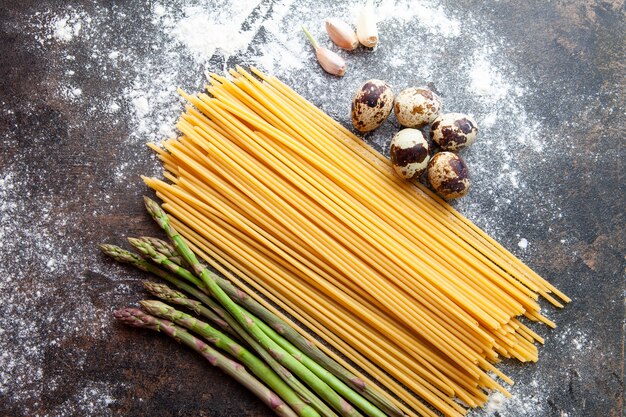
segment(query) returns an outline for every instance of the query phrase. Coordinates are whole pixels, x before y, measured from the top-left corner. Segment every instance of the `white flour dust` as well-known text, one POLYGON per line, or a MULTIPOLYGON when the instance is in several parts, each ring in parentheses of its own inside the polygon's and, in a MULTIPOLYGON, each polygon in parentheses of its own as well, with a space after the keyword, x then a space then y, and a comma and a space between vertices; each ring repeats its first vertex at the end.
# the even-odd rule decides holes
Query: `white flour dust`
POLYGON ((524 238, 521 238, 518 243, 518 247, 521 249, 527 249, 527 248, 529 244, 528 240, 524 238))
MULTIPOLYGON (((338 52, 348 61, 348 72, 342 80, 325 75, 316 63, 312 50, 299 29, 305 24, 322 44, 333 49, 323 30, 323 19, 335 15, 353 23, 359 1, 344 3, 288 0, 271 3, 257 0, 183 1, 151 1, 139 20, 121 6, 113 8, 68 6, 61 10, 35 10, 29 18, 30 26, 23 28, 32 35, 32 48, 41 48, 57 58, 51 65, 49 79, 41 81, 56 99, 81 109, 82 117, 73 120, 70 129, 97 120, 125 134, 120 151, 124 156, 111 171, 109 191, 94 190, 99 206, 80 205, 80 196, 45 202, 35 217, 21 202, 28 183, 33 180, 16 164, 0 174, 0 249, 5 253, 17 254, 11 265, 32 264, 30 271, 14 270, 0 262, 0 303, 6 314, 0 318, 0 396, 10 401, 15 395, 22 404, 30 399, 35 410, 42 387, 45 351, 59 346, 81 333, 83 317, 95 322, 89 337, 105 340, 111 331, 110 309, 95 306, 86 295, 88 290, 78 285, 53 312, 64 317, 62 326, 50 335, 48 346, 29 343, 28 335, 43 332, 47 324, 46 299, 55 295, 55 277, 81 274, 87 261, 95 272, 111 273, 109 265, 98 265, 95 249, 91 259, 74 259, 73 243, 67 241, 66 234, 85 236, 80 244, 91 245, 88 231, 77 230, 78 219, 91 218, 96 225, 99 217, 115 211, 115 190, 137 186, 138 163, 147 159, 144 143, 175 136, 175 123, 183 105, 175 90, 180 87, 194 93, 203 87, 205 70, 220 72, 234 64, 255 65, 277 76, 348 127, 351 96, 359 84, 372 77, 388 80, 396 91, 415 85, 430 85, 442 95, 446 111, 468 112, 476 117, 480 130, 477 142, 462 154, 469 166, 473 183, 471 193, 456 204, 459 209, 497 239, 502 239, 499 210, 520 210, 527 228, 510 244, 523 256, 529 256, 534 248, 524 236, 561 215, 559 205, 547 195, 542 206, 527 207, 518 192, 542 181, 534 176, 536 163, 549 164, 558 148, 541 134, 544 127, 525 107, 525 98, 533 92, 505 54, 505 41, 489 31, 489 22, 481 22, 470 14, 459 15, 435 1, 386 0, 377 3, 381 43, 374 51, 338 52), (94 92, 86 81, 85 70, 95 69, 111 88, 94 92), (111 22, 122 22, 121 27, 137 27, 128 42, 111 28, 111 22), (24 277, 47 276, 48 284, 33 292, 24 277), (20 349, 9 351, 4 346, 9 336, 25 340, 20 349), (75 211, 76 218, 58 219, 54 214, 62 204, 65 212, 75 211), (78 54, 88 54, 88 60, 77 61, 78 54), (417 50, 410 45, 428 45, 417 50)), ((471 412, 470 416, 508 415, 503 410, 516 410, 514 416, 534 416, 543 402, 540 379, 524 387, 514 386, 512 399, 503 399, 494 393, 485 409, 471 412)), ((93 383, 58 408, 59 415, 104 413, 114 399, 115 385, 93 383)), ((382 128, 365 138, 384 153, 398 126, 393 117, 382 128)), ((583 350, 588 343, 582 334, 576 339, 583 350)), ((153 171, 141 174, 158 174, 159 163, 153 158, 153 171)), ((75 357, 78 365, 86 359, 84 353, 75 357)), ((122 284, 119 294, 130 290, 122 284)))
POLYGON ((545 399, 540 394, 541 388, 540 383, 536 380, 534 380, 522 387, 517 385, 510 389, 512 397, 507 399, 501 392, 495 392, 490 395, 488 401, 483 408, 478 409, 467 415, 474 417, 497 417, 520 416, 540 416, 544 415, 546 403, 545 399))

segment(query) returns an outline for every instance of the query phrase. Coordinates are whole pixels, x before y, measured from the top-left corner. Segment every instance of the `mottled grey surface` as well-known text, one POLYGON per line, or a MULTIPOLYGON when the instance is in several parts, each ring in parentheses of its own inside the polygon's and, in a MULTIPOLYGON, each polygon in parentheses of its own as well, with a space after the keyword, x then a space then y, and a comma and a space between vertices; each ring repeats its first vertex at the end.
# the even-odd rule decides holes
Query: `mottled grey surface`
MULTIPOLYGON (((147 192, 137 175, 159 173, 158 164, 142 143, 160 137, 160 123, 170 124, 180 106, 170 89, 180 86, 194 92, 202 87, 203 66, 183 44, 174 41, 163 27, 163 21, 192 3, 211 11, 211 1, 160 3, 169 7, 164 18, 153 1, 7 1, 0 3, 0 331, 0 415, 170 415, 253 416, 270 415, 270 411, 246 391, 186 349, 161 336, 122 327, 111 320, 112 309, 133 304, 144 295, 140 283, 146 276, 108 261, 99 254, 94 244, 104 241, 121 244, 124 236, 158 233, 143 209, 140 196, 147 192), (58 20, 69 15, 76 33, 59 32, 58 20), (143 114, 140 97, 150 97, 150 110, 143 114)), ((547 339, 537 364, 504 363, 501 368, 516 380, 513 399, 496 409, 470 412, 470 416, 623 416, 624 370, 624 206, 625 18, 623 1, 485 1, 400 2, 401 12, 384 2, 379 49, 345 54, 350 68, 342 80, 323 75, 297 30, 302 21, 327 45, 318 23, 330 14, 349 17, 354 5, 328 1, 262 2, 241 25, 253 31, 250 44, 226 59, 219 53, 207 62, 206 69, 220 71, 227 65, 256 63, 278 75, 306 97, 346 124, 353 90, 368 77, 386 79, 398 90, 413 85, 428 85, 442 95, 447 110, 474 113, 482 130, 475 145, 463 152, 475 181, 469 196, 456 203, 460 210, 574 299, 562 312, 546 307, 546 314, 560 326, 554 331, 534 326, 547 339)), ((398 126, 394 118, 366 139, 383 152, 398 126)), ((227 2, 215 1, 215 14, 229 7, 227 2)))

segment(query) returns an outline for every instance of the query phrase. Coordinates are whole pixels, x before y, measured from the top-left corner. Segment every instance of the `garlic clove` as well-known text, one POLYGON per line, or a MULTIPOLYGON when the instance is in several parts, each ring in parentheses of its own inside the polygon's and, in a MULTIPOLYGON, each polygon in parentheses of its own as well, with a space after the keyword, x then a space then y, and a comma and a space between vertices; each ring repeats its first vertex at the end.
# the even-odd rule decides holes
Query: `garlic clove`
POLYGON ((345 60, 340 56, 334 52, 326 48, 318 47, 316 50, 316 56, 319 63, 322 68, 327 72, 333 75, 340 76, 340 77, 344 75, 346 71, 347 66, 345 60))
POLYGON ((346 63, 344 59, 339 56, 339 55, 328 49, 320 46, 317 42, 304 26, 301 27, 304 33, 309 40, 315 51, 318 62, 325 71, 333 75, 340 76, 344 76, 346 69, 346 63))
POLYGON ((378 43, 378 31, 376 25, 376 18, 372 0, 368 0, 358 16, 357 25, 357 37, 360 43, 365 46, 371 48, 375 47, 378 43))
POLYGON ((359 44, 359 41, 355 32, 350 25, 341 19, 333 18, 329 18, 325 20, 326 30, 331 40, 340 48, 348 50, 353 50, 357 48, 359 44))

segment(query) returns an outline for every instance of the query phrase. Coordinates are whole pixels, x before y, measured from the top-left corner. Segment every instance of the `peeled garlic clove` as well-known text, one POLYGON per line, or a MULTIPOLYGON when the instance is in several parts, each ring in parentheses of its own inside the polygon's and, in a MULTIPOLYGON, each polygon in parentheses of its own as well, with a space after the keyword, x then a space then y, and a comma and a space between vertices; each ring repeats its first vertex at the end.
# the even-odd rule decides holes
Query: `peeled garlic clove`
POLYGON ((337 54, 326 48, 320 47, 317 42, 304 26, 301 28, 311 43, 315 50, 317 59, 321 67, 327 72, 333 75, 340 76, 344 76, 346 69, 346 61, 337 54))
POLYGON ((327 72, 333 75, 339 76, 343 76, 345 74, 347 66, 345 60, 340 56, 334 52, 326 48, 318 47, 316 50, 316 56, 319 63, 322 68, 327 72))
POLYGON ((359 44, 359 41, 356 34, 350 25, 340 19, 334 18, 329 18, 325 20, 325 26, 330 39, 340 48, 348 50, 353 50, 357 48, 359 44))
POLYGON ((376 19, 373 5, 371 0, 368 0, 358 16, 357 25, 357 37, 360 43, 366 47, 372 48, 376 46, 378 42, 378 33, 376 25, 376 19))

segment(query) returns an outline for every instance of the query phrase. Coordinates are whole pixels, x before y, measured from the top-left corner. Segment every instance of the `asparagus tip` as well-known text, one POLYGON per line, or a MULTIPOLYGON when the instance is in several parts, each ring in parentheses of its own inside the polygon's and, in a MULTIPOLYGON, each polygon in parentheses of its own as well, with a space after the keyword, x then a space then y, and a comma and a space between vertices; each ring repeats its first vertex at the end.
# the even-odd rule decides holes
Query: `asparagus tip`
POLYGON ((99 249, 105 254, 109 255, 109 254, 114 252, 114 248, 116 248, 116 246, 111 244, 102 243, 98 245, 99 249))
POLYGON ((108 256, 119 262, 133 264, 141 269, 145 269, 141 265, 141 259, 137 255, 122 248, 118 246, 110 244, 100 244, 99 247, 102 252, 108 256))
POLYGON ((146 244, 145 242, 138 238, 128 237, 127 239, 128 241, 141 255, 146 256, 150 256, 152 253, 152 247, 146 244))
POLYGON ((175 290, 164 284, 156 283, 149 281, 143 283, 144 287, 148 292, 157 297, 165 300, 169 300, 177 298, 187 298, 184 294, 180 292, 175 290))
POLYGON ((153 217, 155 216, 159 216, 161 213, 161 209, 157 202, 147 196, 144 196, 144 202, 146 207, 148 211, 153 217))
POLYGON ((141 300, 139 303, 146 312, 155 316, 161 317, 165 314, 171 313, 174 309, 170 306, 158 300, 141 300))
POLYGON ((130 307, 127 307, 114 311, 113 314, 115 318, 125 324, 135 327, 141 327, 145 324, 143 318, 145 315, 145 313, 139 309, 130 307))
POLYGON ((138 239, 146 245, 149 245, 153 250, 162 254, 167 257, 171 260, 175 262, 172 258, 178 258, 179 255, 174 246, 173 246, 168 242, 164 240, 154 237, 147 237, 145 236, 138 239))

